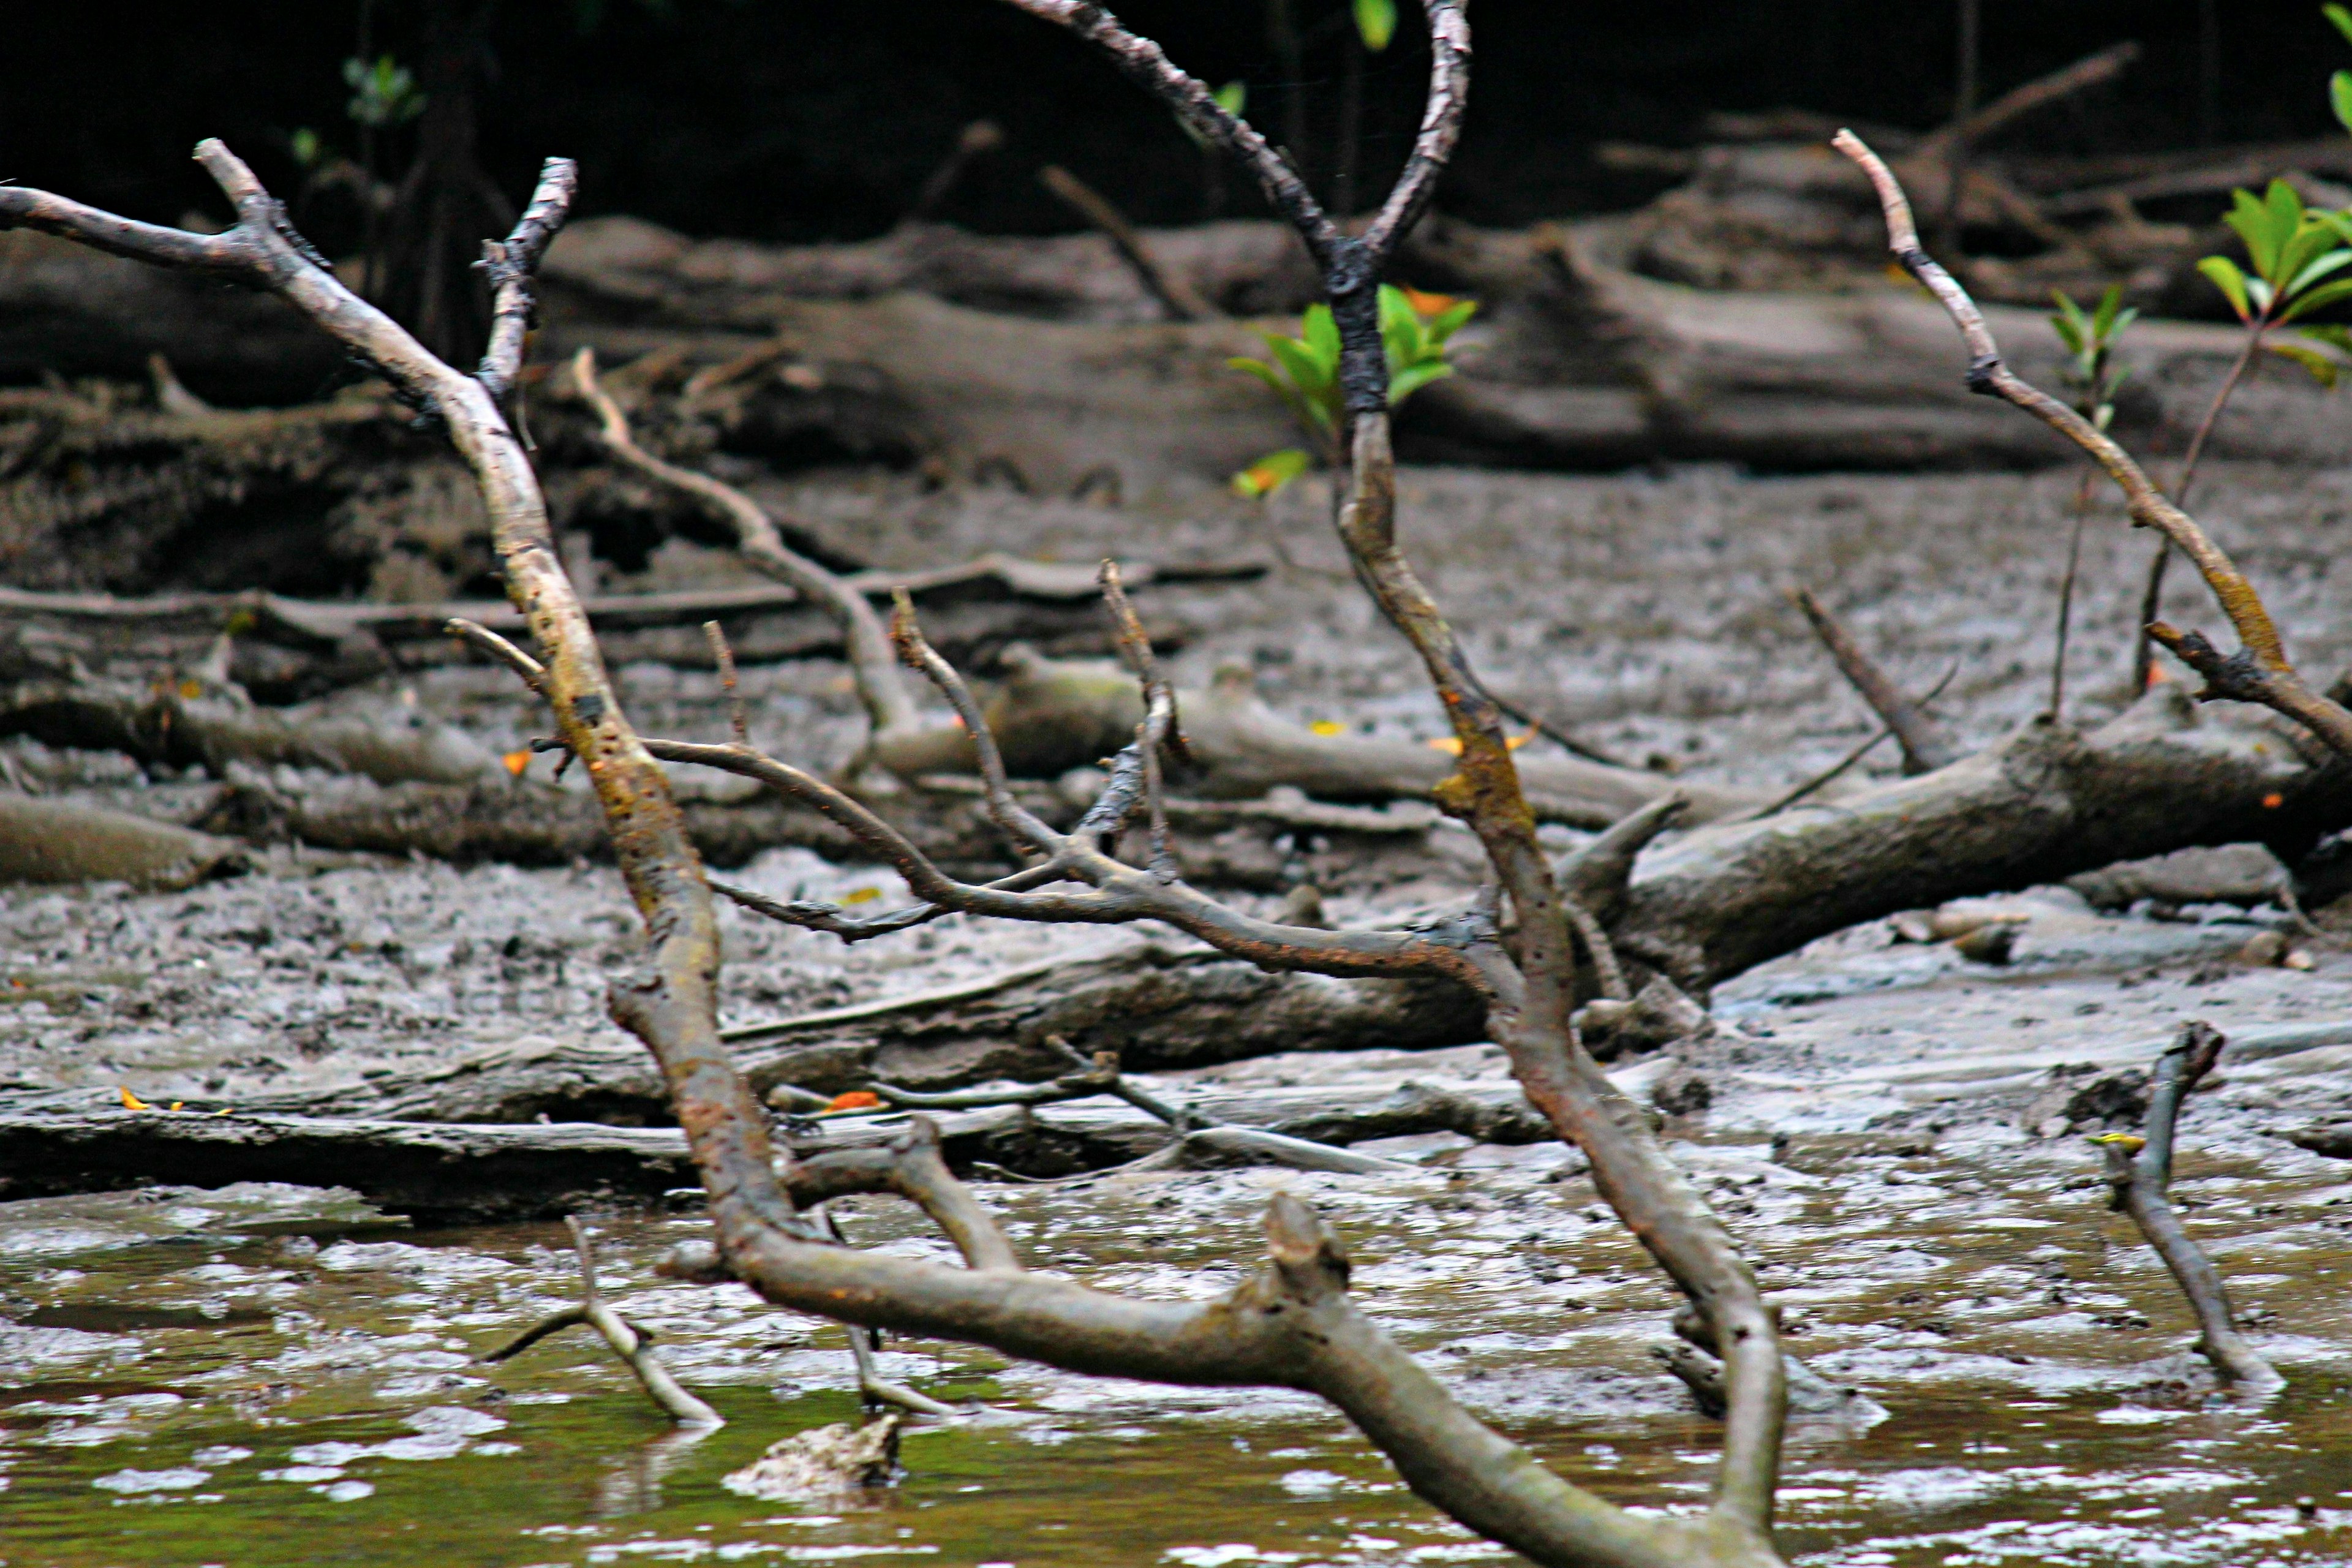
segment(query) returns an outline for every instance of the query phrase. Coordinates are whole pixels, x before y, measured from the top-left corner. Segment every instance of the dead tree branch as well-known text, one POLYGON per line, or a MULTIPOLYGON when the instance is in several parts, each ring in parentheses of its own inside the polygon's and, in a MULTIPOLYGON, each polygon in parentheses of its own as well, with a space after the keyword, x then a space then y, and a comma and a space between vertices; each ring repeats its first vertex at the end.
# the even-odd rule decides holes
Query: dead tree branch
POLYGON ((2123 447, 2069 405, 2025 382, 2008 368, 1983 317, 1964 289, 1921 248, 1907 199, 1891 169, 1852 132, 1841 131, 1832 143, 1868 174, 1884 210, 1890 247, 1899 263, 1937 298, 1958 328, 1970 357, 1966 382, 1972 391, 2000 398, 2040 419, 2080 447, 2119 486, 2135 525, 2154 529, 2195 565, 2241 639, 2239 653, 2223 656, 2204 638, 2157 623, 2150 633, 2208 679, 2202 697, 2262 702, 2304 724, 2338 752, 2352 756, 2352 712, 2306 684, 2288 660, 2278 632, 2254 587, 2198 523, 2169 500, 2123 447))
POLYGON ((604 1301, 599 1289, 593 1249, 585 1231, 576 1216, 567 1215, 564 1222, 578 1256, 583 1294, 581 1303, 545 1319, 481 1358, 488 1364, 502 1362, 558 1331, 582 1323, 593 1328, 629 1368, 656 1404, 684 1426, 714 1427, 724 1425, 723 1416, 677 1382, 653 1348, 651 1333, 620 1315, 604 1301))
POLYGON ((815 561, 786 546, 773 517, 735 487, 653 456, 636 443, 622 408, 599 384, 593 349, 582 347, 572 363, 572 384, 597 415, 604 448, 634 471, 691 497, 733 531, 739 552, 756 571, 789 585, 825 611, 840 626, 858 691, 875 736, 894 735, 917 728, 919 710, 898 672, 882 623, 862 594, 815 561))
POLYGON ((1913 775, 1932 772, 1955 761, 1958 753, 1948 739, 1919 706, 1908 700, 1808 587, 1798 586, 1790 595, 1848 680, 1896 738, 1904 755, 1904 773, 1913 775))
POLYGON ((1049 192, 1103 233, 1145 289, 1174 321, 1191 321, 1217 320, 1223 314, 1203 300, 1182 275, 1169 271, 1141 235, 1115 205, 1067 170, 1055 163, 1040 168, 1037 178, 1049 192))
POLYGON ((2198 1319, 2200 1332, 2196 1347, 2224 1378, 2251 1393, 2263 1394, 2283 1386, 2284 1380, 2239 1332, 2225 1285, 2209 1258, 2189 1235, 2168 1200, 2176 1123, 2182 1102, 2216 1063, 2227 1041, 2212 1026, 2200 1021, 2184 1025, 2176 1042, 2158 1058, 2142 1136, 2110 1134, 2103 1138, 2113 1210, 2128 1214, 2171 1273, 2198 1319))

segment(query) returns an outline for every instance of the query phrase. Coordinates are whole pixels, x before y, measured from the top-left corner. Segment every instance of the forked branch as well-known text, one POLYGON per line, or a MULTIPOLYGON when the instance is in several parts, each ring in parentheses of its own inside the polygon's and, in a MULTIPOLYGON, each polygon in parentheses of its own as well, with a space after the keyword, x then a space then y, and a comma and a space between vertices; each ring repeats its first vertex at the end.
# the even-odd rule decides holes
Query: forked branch
POLYGON ((1882 205, 1891 249, 1898 262, 1938 300, 1956 325, 1970 355, 1966 382, 1971 391, 1999 397, 2042 420, 2080 447, 2117 484, 2135 525, 2156 529, 2197 568, 2241 640, 2240 652, 2224 656, 2203 637, 2155 622, 2147 630, 2209 682, 2202 697, 2257 701, 2303 723, 2339 754, 2352 755, 2352 712, 2307 685, 2288 660, 2280 637, 2255 588, 2197 522, 2168 500, 2126 450, 2077 410, 2027 383, 2007 366, 1981 313, 1961 285, 1922 249, 1908 201, 1892 170, 1852 131, 1841 131, 1832 142, 1868 175, 1882 205))

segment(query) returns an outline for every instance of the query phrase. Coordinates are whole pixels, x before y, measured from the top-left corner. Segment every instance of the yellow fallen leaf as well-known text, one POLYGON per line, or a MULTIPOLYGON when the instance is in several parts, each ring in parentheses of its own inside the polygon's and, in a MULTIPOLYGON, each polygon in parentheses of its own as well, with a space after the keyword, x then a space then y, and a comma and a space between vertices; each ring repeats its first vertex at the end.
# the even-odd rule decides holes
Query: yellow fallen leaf
POLYGON ((125 1086, 119 1086, 118 1090, 122 1107, 127 1110, 147 1110, 154 1109, 138 1097, 125 1086))
POLYGON ((511 776, 521 777, 527 768, 532 753, 526 748, 509 752, 502 754, 501 761, 511 776))
MULTIPOLYGON (((1427 740, 1424 743, 1431 748, 1451 755, 1459 756, 1462 751, 1461 742, 1455 737, 1444 737, 1427 740)), ((1528 731, 1521 735, 1507 737, 1507 747, 1514 752, 1525 745, 1540 731, 1531 727, 1528 731)))
POLYGON ((173 1111, 179 1111, 184 1109, 184 1102, 178 1100, 173 1100, 168 1109, 173 1111))
POLYGON ((871 887, 862 887, 849 891, 843 895, 842 902, 848 905, 856 905, 874 901, 881 897, 880 889, 871 887))
POLYGON ((1311 721, 1308 727, 1313 733, 1322 736, 1339 735, 1346 732, 1347 726, 1339 721, 1328 720, 1316 720, 1311 721))
POLYGON ((178 688, 179 694, 183 699, 193 700, 202 696, 202 686, 194 679, 183 679, 178 688))
POLYGON ((2145 1147, 2146 1139, 2140 1135, 2125 1132, 2110 1132, 2089 1136, 2089 1141, 2095 1143, 2119 1148, 2127 1152, 2136 1153, 2145 1147))

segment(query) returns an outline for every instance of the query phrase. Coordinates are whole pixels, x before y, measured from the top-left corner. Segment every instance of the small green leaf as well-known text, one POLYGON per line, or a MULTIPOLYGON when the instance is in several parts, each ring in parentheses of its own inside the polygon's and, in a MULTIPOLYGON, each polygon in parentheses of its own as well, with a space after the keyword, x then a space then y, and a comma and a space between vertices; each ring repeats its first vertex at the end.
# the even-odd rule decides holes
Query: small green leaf
POLYGON ((1302 334, 1305 344, 1335 371, 1341 353, 1340 340, 1331 310, 1326 304, 1309 306, 1302 317, 1302 334))
POLYGON ((2339 122, 2348 130, 2352 130, 2352 71, 2338 70, 2330 78, 2329 89, 2331 106, 2339 122))
POLYGON ((2135 312, 2125 312, 2119 319, 2118 312, 2123 294, 2123 286, 2120 282, 2111 284, 2104 292, 2095 312, 2091 334, 2093 341, 2103 345, 2109 342, 2135 312))
MULTIPOLYGON (((2338 245, 2326 251, 2296 270, 2284 291, 2291 299, 2312 286, 2329 274, 2352 262, 2352 251, 2338 245)), ((2327 229, 2320 228, 2319 233, 2330 233, 2327 229)))
POLYGON ((2053 297, 2059 309, 2057 313, 2050 318, 2053 329, 2070 353, 2078 355, 2095 341, 2095 335, 2079 306, 2063 290, 2053 290, 2053 297))
POLYGON ((1285 448, 1267 454, 1244 469, 1232 476, 1230 484, 1236 492, 1251 499, 1262 499, 1277 491, 1307 471, 1312 466, 1312 457, 1303 449, 1285 448))
POLYGON ((2295 330, 2301 336, 2328 344, 2347 354, 2352 354, 2352 327, 2333 323, 2317 323, 2300 327, 2295 330))
POLYGON ((2216 256, 2202 258, 2197 263, 2198 269, 2221 291, 2242 321, 2250 320, 2252 314, 2248 297, 2247 279, 2236 264, 2226 258, 2216 256))
MULTIPOLYGON (((2245 245, 2255 275, 2271 277, 2276 264, 2280 247, 2293 233, 2291 226, 2284 235, 2276 232, 2272 207, 2248 192, 2242 189, 2232 192, 2233 209, 2224 219, 2245 245)), ((2273 188, 2284 188, 2274 181, 2273 188)))
POLYGON ((291 139, 291 153, 297 163, 305 168, 313 167, 320 160, 322 150, 322 142, 318 132, 304 126, 293 132, 291 139))
POLYGON ((1268 342, 1278 363, 1297 386, 1310 396, 1319 395, 1333 380, 1332 366, 1317 356, 1311 348, 1297 340, 1272 337, 1268 342))
POLYGON ((1465 300, 1430 319, 1426 324, 1427 334, 1435 342, 1442 345, 1476 313, 1478 302, 1473 300, 1465 300))
POLYGON ((1365 47, 1373 53, 1383 52, 1394 37, 1398 22, 1398 14, 1394 0, 1354 0, 1353 10, 1356 26, 1365 47))
POLYGON ((2287 359, 2300 365, 2321 385, 2331 390, 2336 385, 2341 367, 2337 361, 2315 350, 2294 343, 2273 342, 2263 345, 2273 353, 2287 359))
POLYGON ((2348 41, 2352 41, 2352 13, 2343 5, 2331 3, 2322 5, 2323 14, 2348 41))
POLYGON ((1278 392, 1288 394, 1292 389, 1289 384, 1269 364, 1264 362, 1242 357, 1233 357, 1225 361, 1229 367, 1254 375, 1278 392))
POLYGON ((2352 295, 2352 279, 2340 279, 2314 289, 2295 299, 2279 317, 2281 321, 2290 321, 2352 295))
POLYGON ((1214 101, 1229 114, 1238 119, 1243 115, 1246 102, 1246 84, 1244 80, 1236 79, 1221 86, 1213 95, 1214 101))
POLYGON ((1391 405, 1399 404, 1424 385, 1454 374, 1454 367, 1441 360, 1427 360, 1395 370, 1391 376, 1389 396, 1391 405))

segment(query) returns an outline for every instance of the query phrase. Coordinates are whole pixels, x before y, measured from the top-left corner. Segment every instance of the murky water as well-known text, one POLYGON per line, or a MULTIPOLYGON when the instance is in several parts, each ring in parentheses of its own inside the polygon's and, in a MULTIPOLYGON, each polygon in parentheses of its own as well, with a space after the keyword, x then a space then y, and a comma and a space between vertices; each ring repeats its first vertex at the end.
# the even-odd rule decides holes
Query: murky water
MULTIPOLYGON (((961 1346, 894 1342, 886 1370, 981 1413, 909 1432, 903 1486, 853 1506, 757 1503, 718 1484, 781 1435, 855 1414, 839 1331, 768 1307, 737 1287, 707 1291, 654 1279, 651 1260, 698 1219, 618 1216, 601 1229, 608 1292, 668 1342, 673 1363, 731 1422, 698 1442, 674 1435, 591 1338, 575 1331, 494 1368, 472 1358, 572 1295, 572 1260, 553 1226, 412 1234, 349 1211, 300 1219, 299 1194, 224 1200, 95 1198, 16 1205, 0 1246, 0 1558, 15 1568, 290 1563, 540 1565, 654 1561, 840 1562, 868 1557, 1064 1568, 1129 1563, 1385 1564, 1503 1559, 1404 1492, 1381 1458, 1315 1402, 1282 1393, 1169 1389, 1066 1376, 961 1346)), ((2253 1410, 2169 1386, 2188 1321, 2156 1263, 2104 1205, 2088 1150, 1983 1125, 1925 1142, 1864 1132, 1772 1144, 1732 1129, 1676 1145, 1795 1310, 1794 1350, 1885 1407, 1880 1422, 1800 1422, 1784 1493, 1784 1546, 1807 1564, 2328 1563, 2352 1559, 2352 1185, 2346 1167, 2250 1144, 2223 1127, 2184 1160, 2179 1190, 2291 1387, 2253 1410)), ((1469 1154, 1512 1163, 1379 1179, 1251 1172, 1108 1180, 1081 1189, 989 1189, 1034 1265, 1128 1291, 1200 1295, 1224 1288, 1255 1252, 1256 1213, 1275 1185, 1300 1192, 1336 1221, 1357 1258, 1360 1297, 1486 1415, 1612 1500, 1671 1510, 1704 1496, 1717 1435, 1646 1356, 1671 1303, 1659 1278, 1552 1149, 1469 1154)), ((901 1211, 868 1199, 846 1221, 859 1241, 915 1256, 941 1252, 901 1211)))

